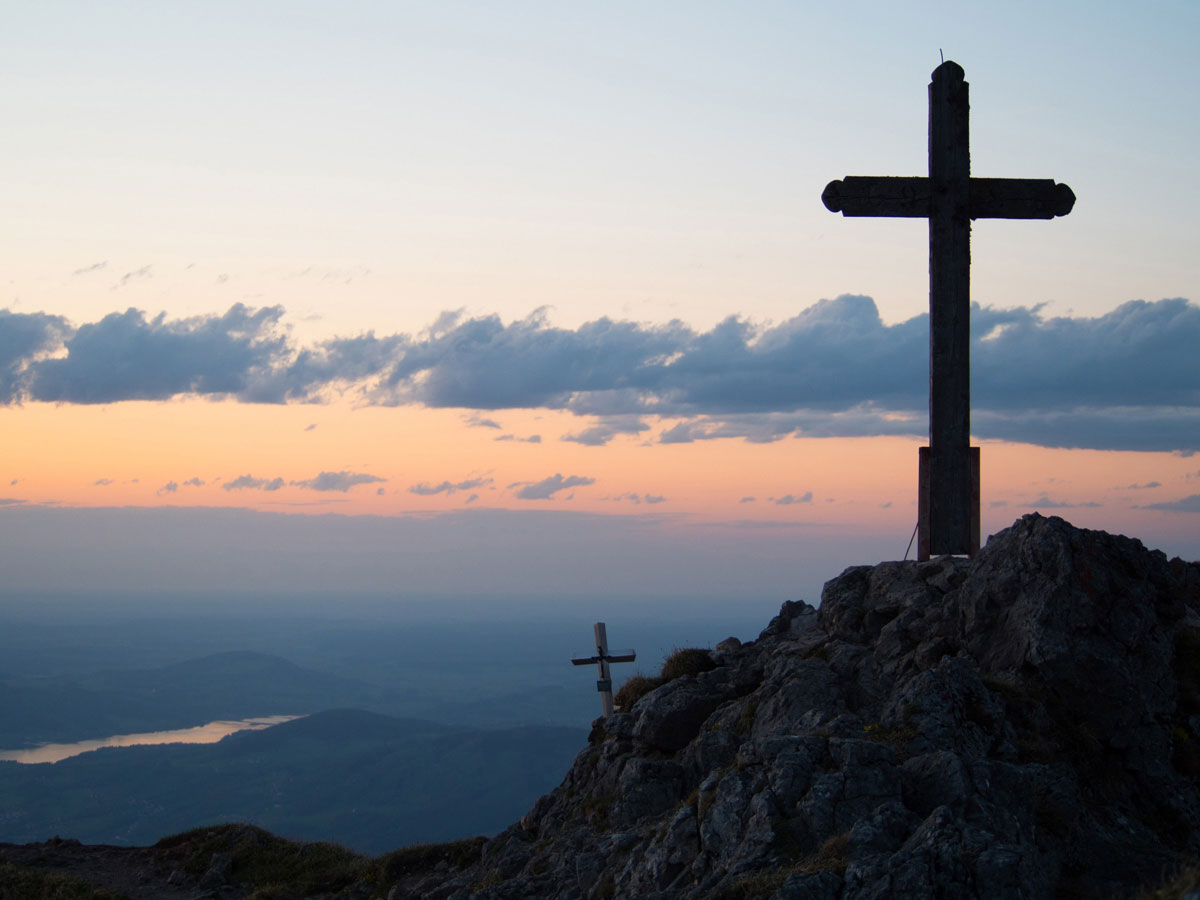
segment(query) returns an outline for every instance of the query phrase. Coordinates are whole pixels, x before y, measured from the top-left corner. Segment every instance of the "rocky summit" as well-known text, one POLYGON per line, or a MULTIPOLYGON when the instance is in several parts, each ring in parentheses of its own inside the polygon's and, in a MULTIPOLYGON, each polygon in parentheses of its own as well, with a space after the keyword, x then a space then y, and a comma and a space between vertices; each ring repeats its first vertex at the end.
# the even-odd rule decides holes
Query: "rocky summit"
POLYGON ((385 890, 388 897, 595 900, 603 898, 711 898, 715 900, 864 900, 868 898, 1049 898, 1130 897, 1178 876, 1194 879, 1200 848, 1200 564, 1168 559, 1133 539, 1076 528, 1061 519, 1029 515, 990 539, 977 556, 852 567, 825 585, 819 608, 789 601, 755 642, 724 641, 696 671, 666 680, 608 719, 598 720, 564 781, 521 820, 483 845, 472 862, 407 872, 385 890))

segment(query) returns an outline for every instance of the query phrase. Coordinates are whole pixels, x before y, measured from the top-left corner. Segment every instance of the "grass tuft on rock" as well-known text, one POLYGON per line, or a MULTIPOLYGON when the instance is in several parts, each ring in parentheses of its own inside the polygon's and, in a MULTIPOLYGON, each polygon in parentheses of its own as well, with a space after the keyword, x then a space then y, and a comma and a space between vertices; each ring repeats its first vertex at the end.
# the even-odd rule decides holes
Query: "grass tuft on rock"
POLYGON ((651 677, 637 673, 630 677, 618 690, 614 696, 614 705, 624 712, 628 712, 643 697, 666 682, 662 679, 651 677))
POLYGON ((286 840, 254 826, 230 824, 194 829, 162 839, 154 847, 161 857, 169 858, 193 875, 200 876, 208 869, 215 853, 228 853, 232 858, 233 879, 251 885, 261 900, 275 896, 306 895, 322 892, 338 892, 371 876, 372 860, 337 844, 322 842, 308 843, 286 840))
POLYGON ((340 845, 324 842, 305 843, 286 840, 254 826, 231 824, 194 829, 162 839, 154 846, 159 857, 199 877, 210 867, 214 853, 226 853, 232 857, 233 880, 251 885, 253 900, 266 900, 343 892, 357 885, 383 889, 404 877, 433 869, 444 862, 456 872, 479 860, 486 839, 479 837, 441 844, 421 844, 400 849, 374 859, 358 854, 340 845))
POLYGON ((1182 866, 1172 874, 1159 886, 1144 889, 1137 896, 1137 900, 1184 900, 1193 895, 1200 886, 1200 865, 1193 863, 1189 863, 1182 866))
POLYGON ((831 871, 840 876, 844 874, 849 862, 848 855, 850 832, 845 832, 828 838, 816 853, 800 862, 796 867, 796 871, 809 875, 824 871, 831 871))
POLYGON ((480 859, 486 839, 481 836, 442 844, 418 844, 396 850, 378 858, 374 863, 374 880, 379 884, 391 884, 404 876, 432 869, 444 861, 455 871, 460 871, 480 859))
POLYGON ((647 676, 639 672, 631 676, 617 691, 614 696, 614 705, 624 712, 628 712, 639 700, 658 687, 683 676, 697 674, 716 668, 717 663, 713 661, 710 650, 703 648, 675 648, 664 661, 658 677, 647 676))
POLYGON ((23 900, 123 900, 123 896, 69 877, 0 860, 0 898, 19 898, 23 900))
POLYGON ((668 682, 687 675, 693 675, 714 669, 717 665, 712 658, 710 650, 703 648, 675 648, 664 662, 660 674, 662 681, 668 682))

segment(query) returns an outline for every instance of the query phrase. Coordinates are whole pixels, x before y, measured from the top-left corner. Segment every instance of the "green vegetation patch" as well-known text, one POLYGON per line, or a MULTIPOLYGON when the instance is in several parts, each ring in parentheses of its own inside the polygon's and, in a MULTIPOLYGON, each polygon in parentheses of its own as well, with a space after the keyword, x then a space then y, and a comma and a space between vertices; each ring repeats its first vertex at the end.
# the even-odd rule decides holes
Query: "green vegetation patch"
POLYGON ((780 889, 790 876, 797 875, 811 876, 827 870, 843 877, 848 864, 849 831, 827 839, 818 851, 801 859, 793 865, 747 874, 732 880, 712 893, 709 900, 754 900, 772 895, 780 889))
POLYGON ((718 888, 709 896, 709 900, 755 900, 775 894, 794 871, 790 869, 759 872, 740 876, 718 888))
POLYGON ((498 869, 493 869, 471 886, 472 893, 477 893, 494 886, 503 881, 503 877, 498 869))
POLYGON ((125 900, 124 896, 69 877, 19 865, 0 860, 0 898, 19 898, 23 900, 125 900))
POLYGON ((850 832, 847 831, 829 838, 816 853, 800 861, 794 869, 801 874, 812 875, 822 871, 832 871, 840 876, 844 874, 849 862, 848 855, 850 832))
POLYGON ((455 871, 460 871, 479 860, 486 840, 483 836, 440 844, 419 844, 397 850, 380 857, 374 863, 374 880, 381 885, 391 884, 404 876, 430 870, 445 860, 455 871))
POLYGON ((888 728, 880 723, 873 723, 864 727, 864 732, 867 739, 873 742, 888 744, 894 748, 898 759, 907 758, 909 745, 918 735, 917 727, 909 724, 898 728, 888 728))
POLYGON ((1193 862, 1182 866, 1159 886, 1144 889, 1137 896, 1137 900, 1182 900, 1200 887, 1200 864, 1193 862))
POLYGON ((193 875, 201 876, 209 867, 215 853, 228 853, 232 859, 232 877, 253 887, 255 900, 327 892, 336 892, 356 883, 367 880, 374 874, 372 860, 339 845, 328 843, 298 843, 277 837, 262 829, 246 825, 225 825, 195 829, 165 838, 154 845, 160 856, 170 859, 193 875))
POLYGON ((757 701, 751 701, 746 704, 742 712, 734 726, 734 732, 740 735, 749 736, 752 732, 759 705, 757 701))
POLYGON ((606 873, 594 892, 595 900, 613 900, 615 893, 615 884, 611 875, 606 873))
POLYGON ((1037 707, 1040 702, 1039 692, 1031 686, 1017 681, 997 676, 984 675, 981 679, 985 686, 1002 697, 1006 706, 1011 711, 1029 713, 1037 707))
POLYGON ((611 809, 616 798, 612 793, 595 797, 584 798, 579 805, 588 821, 596 830, 601 831, 607 829, 611 809))
POLYGON ((710 650, 703 648, 676 648, 665 660, 661 669, 660 676, 665 683, 687 675, 693 675, 714 669, 717 665, 712 658, 710 650))
POLYGON ((716 787, 700 793, 697 804, 697 818, 698 822, 702 822, 705 816, 715 800, 717 791, 716 787))
POLYGON ((431 870, 444 862, 458 872, 480 859, 485 838, 478 837, 441 844, 420 844, 396 850, 374 859, 360 855, 340 845, 325 842, 307 843, 285 840, 257 827, 232 824, 191 830, 162 839, 154 846, 160 857, 196 876, 201 876, 210 867, 214 853, 227 853, 233 858, 232 878, 252 886, 252 900, 270 900, 338 892, 357 884, 365 884, 381 889, 407 876, 431 870))
POLYGON ((618 690, 614 696, 614 704, 622 710, 628 712, 638 700, 660 686, 683 676, 697 674, 717 668, 717 664, 712 658, 710 650, 705 648, 675 648, 664 661, 658 677, 647 676, 639 672, 630 677, 618 690))
POLYGON ((827 643, 820 643, 804 651, 800 656, 801 659, 819 659, 828 663, 830 655, 829 648, 827 643))
POLYGON ((665 683, 665 679, 650 677, 638 673, 630 677, 618 690, 614 696, 614 704, 625 712, 629 711, 637 701, 653 690, 665 683))

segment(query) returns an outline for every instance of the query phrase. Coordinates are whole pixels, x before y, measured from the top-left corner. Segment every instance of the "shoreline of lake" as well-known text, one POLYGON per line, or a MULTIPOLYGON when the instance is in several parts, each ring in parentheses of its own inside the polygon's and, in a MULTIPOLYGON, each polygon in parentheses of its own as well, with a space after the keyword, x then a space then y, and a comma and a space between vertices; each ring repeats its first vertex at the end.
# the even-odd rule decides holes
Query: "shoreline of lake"
POLYGON ((247 730, 261 730, 303 717, 296 715, 252 717, 239 720, 220 720, 189 728, 110 736, 105 738, 63 743, 48 743, 20 750, 0 750, 0 761, 12 761, 22 764, 51 764, 102 748, 173 744, 179 743, 198 744, 216 743, 228 735, 247 730))

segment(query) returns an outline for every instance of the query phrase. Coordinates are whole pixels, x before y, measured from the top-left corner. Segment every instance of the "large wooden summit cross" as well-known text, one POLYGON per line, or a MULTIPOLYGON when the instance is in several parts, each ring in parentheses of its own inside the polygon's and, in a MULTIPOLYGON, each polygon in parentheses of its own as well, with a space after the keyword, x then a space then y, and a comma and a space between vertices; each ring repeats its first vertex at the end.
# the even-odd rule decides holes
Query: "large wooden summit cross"
POLYGON ((968 84, 960 65, 946 60, 933 72, 929 92, 929 177, 848 177, 830 182, 821 196, 826 207, 845 216, 913 217, 929 219, 930 251, 930 353, 929 446, 920 448, 918 485, 918 559, 941 554, 972 554, 979 548, 979 454, 970 444, 969 346, 970 221, 979 218, 1048 219, 1069 214, 1076 200, 1071 188, 1050 179, 1010 179, 970 177, 968 84))

